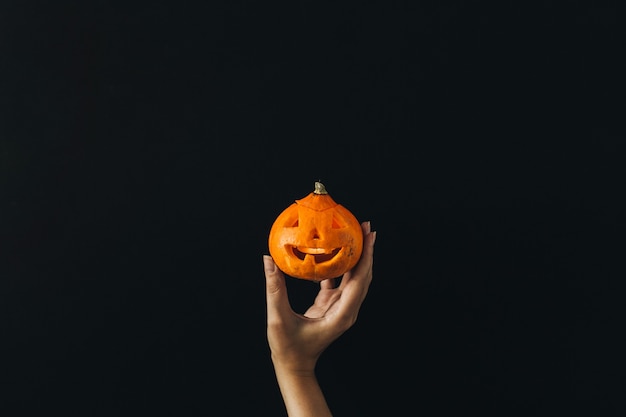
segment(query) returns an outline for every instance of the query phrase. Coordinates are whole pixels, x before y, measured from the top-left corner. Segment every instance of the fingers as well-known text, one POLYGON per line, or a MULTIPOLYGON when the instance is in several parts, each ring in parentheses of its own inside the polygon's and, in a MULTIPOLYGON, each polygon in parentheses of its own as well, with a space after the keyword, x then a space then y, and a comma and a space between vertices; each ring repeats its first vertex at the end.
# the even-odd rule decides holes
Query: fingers
POLYGON ((264 255, 263 257, 265 277, 266 277, 266 292, 267 312, 268 318, 276 318, 290 311, 291 309, 288 298, 287 290, 284 275, 276 265, 271 257, 272 256, 264 255))
POLYGON ((376 238, 376 232, 371 230, 370 222, 363 222, 362 227, 364 234, 364 239, 363 250, 361 258, 355 267, 352 272, 352 276, 360 279, 364 279, 369 282, 372 278, 372 271, 373 259, 374 245, 376 238))
POLYGON ((343 304, 342 310, 349 313, 357 314, 360 307, 366 296, 373 277, 373 261, 374 245, 376 237, 376 231, 372 232, 369 222, 363 222, 362 227, 364 234, 364 240, 363 251, 360 260, 352 270, 345 274, 340 285, 343 292, 342 300, 343 304))
POLYGON ((368 286, 372 278, 373 255, 376 236, 376 231, 372 232, 370 222, 363 222, 361 226, 364 234, 363 249, 361 257, 358 263, 352 270, 348 272, 348 276, 344 276, 341 284, 347 283, 354 280, 361 281, 368 286))
POLYGON ((320 289, 331 289, 335 288, 335 279, 331 278, 331 279, 322 280, 320 283, 320 289))
POLYGON ((371 232, 371 222, 368 221, 366 222, 361 223, 361 226, 364 236, 371 232))

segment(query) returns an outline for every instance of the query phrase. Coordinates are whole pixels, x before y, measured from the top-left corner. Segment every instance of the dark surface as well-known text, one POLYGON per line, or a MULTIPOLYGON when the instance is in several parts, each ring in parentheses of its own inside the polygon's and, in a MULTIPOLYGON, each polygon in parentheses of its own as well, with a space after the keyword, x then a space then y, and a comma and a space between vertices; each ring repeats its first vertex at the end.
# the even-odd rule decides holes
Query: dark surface
MULTIPOLYGON (((0 234, 0 314, 1 320, 0 413, 8 417, 47 414, 86 416, 209 416, 284 415, 265 341, 264 283, 261 258, 272 221, 288 204, 312 191, 314 181, 321 178, 333 198, 378 230, 374 280, 356 325, 326 351, 318 367, 321 383, 336 416, 424 415, 433 416, 487 416, 624 415, 623 344, 622 306, 623 211, 624 72, 623 6, 618 3, 547 2, 493 7, 462 2, 363 5, 359 2, 224 2, 37 2, 3 2, 0 6, 0 234)), ((314 284, 289 279, 295 309, 303 309, 313 296, 314 284)))

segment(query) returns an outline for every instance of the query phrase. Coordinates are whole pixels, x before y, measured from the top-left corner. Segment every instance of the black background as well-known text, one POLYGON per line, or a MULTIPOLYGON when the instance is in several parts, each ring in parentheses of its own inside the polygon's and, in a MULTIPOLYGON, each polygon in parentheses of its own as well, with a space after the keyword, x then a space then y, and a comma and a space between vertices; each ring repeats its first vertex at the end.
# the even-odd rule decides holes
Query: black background
MULTIPOLYGON (((86 2, 4 1, 0 7, 0 217, 1 413, 8 417, 47 414, 86 416, 204 416, 285 415, 269 358, 265 335, 265 297, 261 258, 272 221, 288 204, 312 191, 314 180, 322 180, 333 198, 378 230, 374 280, 356 325, 324 353, 317 372, 336 416, 424 415, 435 416, 617 416, 626 413, 623 369, 619 362, 624 347, 619 264, 623 258, 623 208, 624 74, 624 6, 619 2, 311 2, 86 2)), ((316 284, 289 279, 292 302, 301 311, 312 298, 316 284)))

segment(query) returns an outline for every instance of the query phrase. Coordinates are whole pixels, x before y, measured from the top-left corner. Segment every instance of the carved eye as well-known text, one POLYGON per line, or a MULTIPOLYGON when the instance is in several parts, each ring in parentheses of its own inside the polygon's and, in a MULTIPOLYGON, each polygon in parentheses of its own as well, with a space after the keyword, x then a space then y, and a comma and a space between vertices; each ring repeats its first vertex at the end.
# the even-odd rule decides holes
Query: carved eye
POLYGON ((333 217, 332 220, 331 227, 334 229, 341 229, 339 228, 345 227, 344 223, 339 221, 336 217, 333 217))

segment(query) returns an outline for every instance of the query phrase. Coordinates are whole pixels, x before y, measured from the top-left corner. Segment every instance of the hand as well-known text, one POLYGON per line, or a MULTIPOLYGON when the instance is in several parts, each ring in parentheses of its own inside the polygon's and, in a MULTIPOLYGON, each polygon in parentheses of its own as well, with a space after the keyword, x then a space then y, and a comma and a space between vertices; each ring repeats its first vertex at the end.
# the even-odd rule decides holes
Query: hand
POLYGON ((320 290, 313 303, 303 315, 293 311, 289 303, 284 274, 278 269, 270 256, 264 256, 266 283, 267 321, 267 335, 273 363, 285 371, 300 374, 312 374, 318 359, 324 350, 355 323, 361 305, 365 298, 372 279, 373 253, 376 232, 372 232, 369 221, 361 224, 364 236, 363 252, 357 265, 350 271, 344 274, 339 285, 335 288, 333 279, 320 281, 320 290))
POLYGON ((320 290, 312 306, 308 308, 304 314, 295 313, 290 305, 284 276, 270 256, 264 256, 266 283, 267 321, 267 336, 271 352, 271 356, 280 390, 289 417, 333 417, 315 375, 315 368, 317 361, 324 350, 355 323, 362 303, 366 296, 372 279, 373 251, 376 233, 371 231, 370 222, 365 222, 361 225, 364 236, 364 246, 360 260, 352 270, 344 274, 339 285, 335 287, 333 279, 320 281, 320 290))

